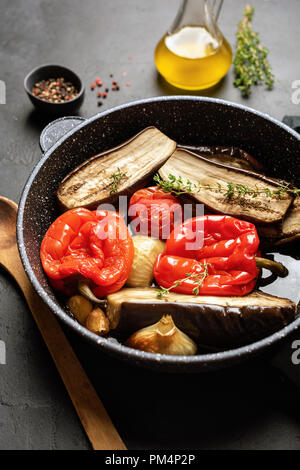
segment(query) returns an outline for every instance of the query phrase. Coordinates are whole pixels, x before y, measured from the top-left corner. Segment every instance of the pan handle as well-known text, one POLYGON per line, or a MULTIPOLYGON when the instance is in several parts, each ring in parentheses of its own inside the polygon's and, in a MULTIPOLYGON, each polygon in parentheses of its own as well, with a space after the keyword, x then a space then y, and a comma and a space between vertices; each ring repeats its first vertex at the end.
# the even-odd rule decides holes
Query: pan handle
POLYGON ((271 355, 267 357, 268 361, 273 368, 279 369, 281 373, 297 386, 300 391, 300 327, 295 332, 290 335, 285 339, 277 346, 275 350, 272 350, 271 355))
POLYGON ((297 132, 300 133, 300 116, 284 116, 283 121, 283 122, 297 132))
POLYGON ((43 153, 50 149, 54 144, 70 131, 86 120, 85 118, 78 116, 68 116, 59 118, 51 122, 45 127, 41 133, 40 138, 40 146, 43 153))

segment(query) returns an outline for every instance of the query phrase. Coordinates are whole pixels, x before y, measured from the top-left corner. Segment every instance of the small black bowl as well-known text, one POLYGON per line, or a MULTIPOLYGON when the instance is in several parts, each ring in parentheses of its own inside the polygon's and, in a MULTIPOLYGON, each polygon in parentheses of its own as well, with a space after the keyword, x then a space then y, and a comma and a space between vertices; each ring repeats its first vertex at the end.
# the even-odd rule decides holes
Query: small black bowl
POLYGON ((24 78, 24 88, 31 101, 37 109, 49 115, 56 116, 69 114, 79 109, 83 101, 84 95, 84 87, 78 75, 69 69, 63 66, 57 65, 45 64, 34 69, 24 78), (61 78, 61 77, 70 82, 75 86, 78 91, 78 95, 72 99, 61 103, 52 103, 47 101, 43 101, 32 93, 32 89, 35 84, 40 81, 52 78, 61 78))

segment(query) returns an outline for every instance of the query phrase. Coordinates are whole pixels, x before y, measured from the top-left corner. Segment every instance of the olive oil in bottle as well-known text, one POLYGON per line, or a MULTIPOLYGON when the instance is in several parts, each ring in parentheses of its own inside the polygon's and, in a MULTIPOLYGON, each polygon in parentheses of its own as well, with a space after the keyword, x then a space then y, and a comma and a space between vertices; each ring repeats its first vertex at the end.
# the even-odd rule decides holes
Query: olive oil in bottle
POLYGON ((227 74, 232 62, 232 54, 231 47, 223 36, 218 40, 212 36, 206 28, 202 26, 185 26, 173 34, 168 33, 161 39, 156 48, 155 53, 155 63, 157 68, 160 73, 170 84, 183 89, 194 90, 198 90, 211 87, 220 81, 227 74))
MULTIPOLYGON (((216 13, 214 13, 210 0, 182 0, 181 6, 170 30, 162 37, 157 46, 155 52, 155 64, 160 74, 171 84, 179 88, 191 90, 199 90, 211 87, 220 81, 227 74, 232 62, 232 51, 230 46, 219 29, 216 23, 223 1, 219 0, 219 7, 216 13)), ((213 5, 216 6, 218 2, 215 0, 213 5)))

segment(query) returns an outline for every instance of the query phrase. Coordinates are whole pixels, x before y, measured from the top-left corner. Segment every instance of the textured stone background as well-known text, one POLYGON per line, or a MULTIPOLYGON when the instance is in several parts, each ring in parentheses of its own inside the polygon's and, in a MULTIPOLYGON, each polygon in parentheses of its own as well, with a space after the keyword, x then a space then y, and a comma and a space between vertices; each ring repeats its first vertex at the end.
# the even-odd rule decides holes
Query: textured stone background
MULTIPOLYGON (((121 86, 120 92, 112 93, 101 108, 97 108, 95 96, 87 89, 86 98, 80 114, 86 117, 118 104, 145 97, 178 93, 158 78, 153 61, 154 47, 173 19, 179 2, 175 0, 84 0, 25 0, 2 0, 0 7, 0 78, 7 84, 7 105, 0 105, 0 194, 17 201, 27 177, 41 155, 38 142, 40 132, 47 121, 35 113, 23 89, 23 77, 34 67, 43 63, 62 63, 76 70, 87 86, 98 75, 108 81, 110 72, 123 83, 130 81, 131 87, 121 86), (127 71, 127 77, 122 77, 122 71, 127 71)), ((261 359, 238 368, 214 374, 193 376, 169 376, 133 369, 99 353, 68 332, 73 345, 125 441, 130 449, 176 448, 181 449, 279 449, 300 449, 299 391, 265 361, 261 359)), ((0 365, 0 449, 88 449, 89 445, 59 377, 21 295, 13 281, 1 269, 0 274, 0 339, 7 343, 7 365, 0 365)), ((264 44, 270 47, 270 58, 276 78, 275 90, 270 93, 260 87, 246 103, 279 119, 285 114, 299 114, 299 107, 291 102, 291 83, 300 77, 299 54, 299 31, 300 1, 256 0, 251 2, 256 7, 255 24, 264 44)), ((234 45, 234 35, 245 1, 226 0, 220 19, 220 26, 230 43, 234 45)), ((220 86, 206 94, 241 102, 240 94, 232 85, 232 70, 220 86)))

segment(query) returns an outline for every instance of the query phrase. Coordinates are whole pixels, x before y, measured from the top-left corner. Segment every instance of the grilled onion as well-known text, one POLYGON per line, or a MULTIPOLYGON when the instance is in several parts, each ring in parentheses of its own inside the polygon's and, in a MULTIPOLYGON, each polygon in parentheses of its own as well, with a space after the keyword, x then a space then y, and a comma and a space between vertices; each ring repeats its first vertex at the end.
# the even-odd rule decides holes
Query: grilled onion
POLYGON ((194 355, 197 351, 197 346, 192 339, 176 327, 171 316, 172 315, 165 315, 155 324, 144 328, 136 332, 127 340, 126 345, 130 347, 148 352, 172 355, 194 355))
POLYGON ((132 266, 131 271, 129 277, 127 281, 127 285, 131 287, 145 287, 150 286, 153 278, 153 270, 157 255, 164 251, 165 243, 160 240, 145 236, 139 235, 134 237, 133 236, 134 250, 134 257, 132 266))

